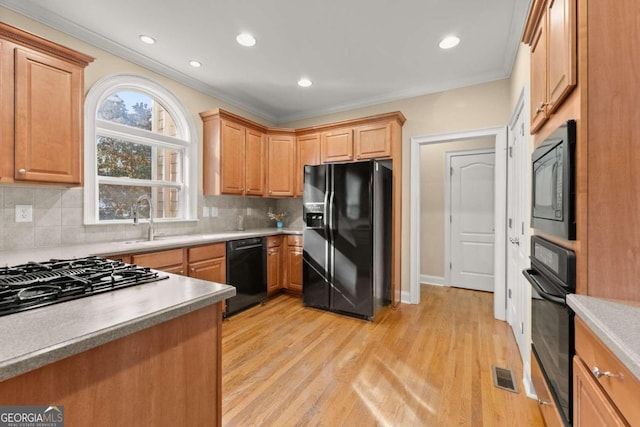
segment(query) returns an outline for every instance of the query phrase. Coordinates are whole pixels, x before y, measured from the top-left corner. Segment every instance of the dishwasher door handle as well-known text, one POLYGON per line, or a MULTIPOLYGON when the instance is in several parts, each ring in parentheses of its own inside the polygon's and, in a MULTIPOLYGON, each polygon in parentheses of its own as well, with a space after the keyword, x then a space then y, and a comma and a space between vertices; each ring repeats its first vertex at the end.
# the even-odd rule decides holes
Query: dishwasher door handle
POLYGON ((233 248, 233 251, 236 252, 244 250, 259 248, 261 248, 264 246, 261 244, 257 244, 253 245, 243 246, 233 248))

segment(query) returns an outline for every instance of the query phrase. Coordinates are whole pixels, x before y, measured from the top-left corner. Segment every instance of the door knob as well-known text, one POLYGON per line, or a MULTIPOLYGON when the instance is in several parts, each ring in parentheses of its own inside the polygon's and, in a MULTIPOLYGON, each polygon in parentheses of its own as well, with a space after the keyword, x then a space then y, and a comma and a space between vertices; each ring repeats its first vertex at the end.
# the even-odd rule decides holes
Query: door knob
POLYGON ((517 237, 513 238, 509 238, 509 240, 511 243, 519 246, 519 238, 517 237))

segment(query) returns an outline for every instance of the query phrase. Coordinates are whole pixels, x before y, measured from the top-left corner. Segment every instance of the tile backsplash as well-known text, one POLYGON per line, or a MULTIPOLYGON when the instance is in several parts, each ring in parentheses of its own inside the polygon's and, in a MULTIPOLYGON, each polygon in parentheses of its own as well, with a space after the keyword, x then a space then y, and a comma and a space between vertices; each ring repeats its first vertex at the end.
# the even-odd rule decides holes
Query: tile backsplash
MULTIPOLYGON (((105 242, 143 238, 146 234, 147 224, 89 225, 83 225, 83 188, 61 188, 0 185, 0 250, 23 249, 60 246, 75 244, 105 242), (32 205, 32 222, 15 222, 15 209, 16 205, 32 205)), ((171 223, 160 223, 156 225, 157 234, 173 235, 210 233, 237 230, 239 221, 239 215, 243 216, 244 229, 274 227, 275 223, 268 218, 268 211, 280 212, 286 210, 285 227, 299 228, 303 226, 302 219, 302 198, 282 199, 273 199, 254 197, 226 196, 199 196, 198 221, 171 223)))

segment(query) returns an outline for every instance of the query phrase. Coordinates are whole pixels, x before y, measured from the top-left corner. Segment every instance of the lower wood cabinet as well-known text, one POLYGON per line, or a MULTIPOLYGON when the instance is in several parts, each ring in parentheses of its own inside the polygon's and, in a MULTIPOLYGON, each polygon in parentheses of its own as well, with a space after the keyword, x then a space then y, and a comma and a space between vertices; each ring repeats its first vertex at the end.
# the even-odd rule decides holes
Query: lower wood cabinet
POLYGON ((282 290, 283 274, 283 259, 282 252, 283 244, 282 246, 283 236, 271 236, 267 237, 267 292, 268 296, 272 296, 282 290))
POLYGON ((546 383, 541 369, 533 352, 531 354, 531 377, 538 400, 539 408, 547 427, 564 427, 564 424, 560 416, 559 409, 556 405, 551 393, 546 383))
POLYGON ((226 243, 217 243, 215 244, 187 248, 188 258, 188 276, 209 281, 226 284, 226 243))
POLYGON ((137 265, 176 274, 184 275, 185 271, 184 266, 184 251, 181 249, 175 249, 138 254, 131 255, 131 262, 137 265))
POLYGON ((617 410, 602 391, 593 375, 587 368, 578 356, 575 356, 573 361, 574 401, 574 415, 573 426, 579 427, 618 426, 623 426, 627 425, 617 410))
POLYGON ((290 235, 287 238, 287 282, 286 289, 293 293, 301 295, 303 288, 302 272, 303 268, 303 253, 302 236, 290 235))
POLYGON ((574 359, 574 426, 607 426, 640 425, 640 405, 638 405, 638 396, 640 396, 640 382, 585 324, 580 318, 575 317, 575 341, 576 355, 574 359), (602 419, 604 423, 597 421, 602 419))

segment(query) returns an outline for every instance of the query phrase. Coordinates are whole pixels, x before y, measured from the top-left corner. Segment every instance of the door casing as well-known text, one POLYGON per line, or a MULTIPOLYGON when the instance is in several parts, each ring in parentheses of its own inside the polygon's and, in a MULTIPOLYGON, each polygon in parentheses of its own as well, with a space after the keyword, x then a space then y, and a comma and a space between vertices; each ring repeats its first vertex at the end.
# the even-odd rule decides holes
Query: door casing
POLYGON ((506 241, 506 170, 507 126, 482 129, 416 137, 411 137, 410 154, 410 230, 409 235, 410 257, 410 275, 409 279, 410 289, 402 292, 402 302, 416 304, 420 302, 420 193, 420 147, 423 145, 495 136, 496 167, 495 172, 495 237, 494 270, 495 274, 494 299, 494 318, 501 320, 506 320, 506 260, 505 255, 506 241))

